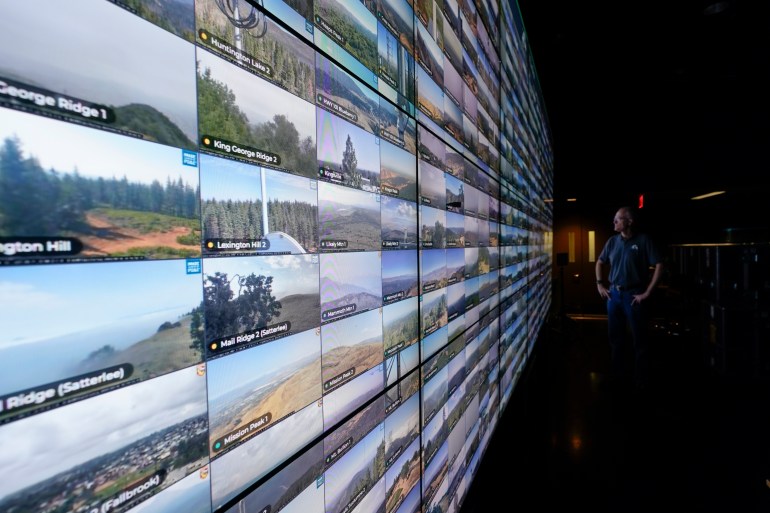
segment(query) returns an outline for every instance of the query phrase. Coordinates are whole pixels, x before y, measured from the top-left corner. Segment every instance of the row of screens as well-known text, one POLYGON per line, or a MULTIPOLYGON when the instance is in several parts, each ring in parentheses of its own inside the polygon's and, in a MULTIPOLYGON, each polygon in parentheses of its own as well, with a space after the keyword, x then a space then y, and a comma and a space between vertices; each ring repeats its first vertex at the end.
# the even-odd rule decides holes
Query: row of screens
MULTIPOLYGON (((499 11, 495 2, 371 1, 359 2, 266 0, 257 8, 241 0, 85 0, 73 6, 45 4, 45 13, 6 8, 0 17, 0 262, 1 287, 5 313, 0 348, 0 459, 13 476, 0 489, 0 510, 102 513, 319 511, 329 513, 457 511, 500 414, 510 397, 550 303, 548 212, 534 205, 551 184, 538 141, 537 108, 529 84, 517 84, 512 105, 502 97, 512 72, 499 69, 499 11)), ((527 66, 517 48, 511 59, 521 81, 527 66)))
MULTIPOLYGON (((239 28, 238 45, 258 45, 247 60, 243 49, 234 49, 235 28, 214 0, 196 2, 200 22, 214 32, 199 27, 197 38, 200 48, 102 0, 92 0, 62 14, 51 5, 50 20, 95 16, 103 20, 80 38, 68 37, 66 25, 54 22, 40 28, 51 37, 32 41, 23 27, 39 22, 31 13, 11 12, 5 17, 0 42, 5 42, 4 66, 0 69, 0 104, 54 116, 185 149, 197 150, 199 142, 203 148, 281 168, 303 176, 319 176, 319 161, 330 164, 329 175, 340 169, 342 155, 322 151, 332 134, 320 129, 331 117, 317 119, 312 105, 318 105, 353 125, 412 154, 416 153, 415 119, 348 73, 257 10, 263 25, 258 36, 239 28), (63 69, 37 64, 34 55, 49 55, 52 61, 66 62, 66 55, 78 54, 80 58, 63 69), (122 41, 132 41, 130 52, 118 63, 101 56, 125 51, 122 41), (202 22, 208 12, 214 19, 202 22), (152 50, 163 47, 163 54, 152 50)), ((464 115, 451 109, 436 131, 444 135, 443 126, 453 125, 451 142, 457 150, 492 175, 496 175, 499 149, 500 108, 482 116, 464 103, 464 115)), ((421 87, 427 104, 444 102, 431 97, 431 87, 421 87)), ((167 18, 165 26, 173 28, 173 18, 167 18)), ((355 153, 360 157, 364 146, 355 153)))

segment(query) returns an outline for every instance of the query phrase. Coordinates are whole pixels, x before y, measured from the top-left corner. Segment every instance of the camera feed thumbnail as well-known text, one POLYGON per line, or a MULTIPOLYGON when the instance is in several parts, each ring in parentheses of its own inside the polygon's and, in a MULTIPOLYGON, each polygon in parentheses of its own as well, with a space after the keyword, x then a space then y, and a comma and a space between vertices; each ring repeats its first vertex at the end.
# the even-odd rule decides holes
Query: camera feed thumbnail
POLYGON ((204 259, 203 285, 206 341, 209 354, 221 354, 238 348, 261 343, 274 338, 304 331, 319 326, 320 307, 318 278, 319 274, 318 255, 272 256, 218 258, 204 259))
MULTIPOLYGON (((315 44, 320 48, 357 74, 364 80, 368 82, 372 74, 377 68, 378 53, 377 36, 377 19, 362 2, 340 2, 336 0, 314 0, 315 44), (361 66, 370 70, 367 77, 361 66)), ((371 85, 376 86, 376 82, 371 85)))
POLYGON ((200 255, 197 157, 196 153, 7 109, 0 108, 0 180, 3 185, 0 191, 0 259, 48 259, 54 262, 75 259, 151 259, 193 257, 200 255))
POLYGON ((191 513, 211 513, 210 478, 210 467, 206 464, 169 487, 152 496, 140 499, 137 505, 126 511, 130 513, 174 513, 180 510, 191 513))
POLYGON ((312 102, 314 97, 315 53, 312 47, 297 38, 245 0, 231 0, 225 3, 217 0, 196 0, 195 5, 195 14, 197 26, 197 41, 210 50, 250 71, 276 84, 295 95, 312 102))
POLYGON ((310 442, 323 432, 323 420, 321 402, 317 401, 292 415, 276 425, 228 451, 212 456, 211 469, 211 485, 212 503, 215 510, 221 507, 246 488, 260 479, 310 442))
POLYGON ((391 458, 397 458, 392 461, 386 460, 389 464, 385 474, 386 496, 385 513, 391 513, 406 501, 406 497, 413 488, 417 490, 420 476, 420 444, 418 439, 414 439, 410 444, 399 449, 398 453, 394 454, 391 458))
POLYGON ((420 159, 418 165, 420 188, 420 204, 443 210, 446 208, 446 192, 444 174, 442 170, 420 159))
POLYGON ((399 43, 406 47, 409 53, 413 53, 414 23, 414 11, 412 6, 413 2, 406 0, 376 0, 376 11, 377 17, 381 24, 393 35, 398 39, 399 43))
POLYGON ((418 296, 418 278, 417 274, 418 258, 416 250, 408 250, 406 251, 388 251, 382 253, 382 284, 383 304, 389 304, 410 297, 418 296))
POLYGON ((446 272, 446 251, 441 249, 434 249, 432 250, 424 250, 420 252, 420 295, 439 289, 446 287, 447 283, 446 272))
POLYGON ((464 212, 463 202, 464 198, 464 183, 459 179, 451 175, 445 175, 446 199, 446 209, 450 212, 461 214, 464 212))
POLYGON ((319 243, 321 252, 349 251, 353 250, 376 251, 381 249, 381 214, 380 195, 326 182, 318 182, 319 233, 319 243))
POLYGON ((417 107, 429 120, 439 124, 443 124, 443 117, 444 95, 442 87, 435 82, 422 66, 418 67, 416 75, 417 79, 417 107))
POLYGON ((426 336, 447 324, 447 304, 446 289, 440 289, 423 295, 420 302, 421 322, 421 333, 424 338, 426 336))
POLYGON ((326 57, 319 53, 316 56, 316 95, 315 100, 318 106, 374 134, 378 134, 381 121, 378 115, 380 100, 377 94, 326 57))
POLYGON ((322 344, 322 371, 323 393, 327 394, 341 387, 366 371, 382 363, 383 359, 383 336, 382 309, 375 309, 322 326, 321 330, 322 344))
POLYGON ((417 205, 411 202, 385 196, 381 196, 381 219, 382 241, 382 249, 413 249, 417 248, 418 237, 417 236, 417 205))
POLYGON ((267 511, 274 513, 281 511, 285 513, 324 513, 324 487, 318 484, 322 479, 324 466, 323 461, 323 445, 320 441, 304 452, 296 459, 234 505, 226 513, 256 513, 267 511))
POLYGON ((279 253, 312 253, 317 251, 318 216, 317 199, 317 184, 314 180, 236 161, 202 154, 200 159, 202 218, 204 244, 203 249, 206 254, 279 253))
POLYGON ((415 155, 381 139, 380 144, 380 170, 381 192, 386 195, 397 197, 415 202, 417 201, 417 194, 416 171, 417 163, 415 155))
POLYGON ((422 205, 420 207, 420 244, 423 249, 436 248, 438 249, 446 247, 446 211, 422 205))
POLYGON ((206 51, 197 51, 199 129, 201 136, 201 149, 207 151, 259 165, 264 165, 281 169, 309 178, 317 178, 315 109, 314 105, 269 82, 262 79, 237 66, 206 51))
MULTIPOLYGON (((416 151, 416 139, 417 129, 415 120, 404 112, 406 111, 414 115, 414 110, 411 105, 399 100, 397 108, 392 102, 380 97, 380 108, 379 112, 380 126, 379 135, 385 140, 407 151, 414 155, 416 151)), ((411 78, 412 84, 414 84, 414 77, 411 78)))
POLYGON ((380 193, 380 161, 379 138, 355 125, 322 109, 318 109, 316 118, 318 147, 317 149, 318 171, 319 179, 373 193, 380 193))
MULTIPOLYGON (((326 470, 324 479, 325 489, 325 512, 330 513, 343 513, 357 511, 356 506, 363 503, 368 503, 376 497, 375 502, 384 502, 384 482, 382 478, 385 472, 384 449, 385 444, 384 431, 384 426, 381 422, 373 428, 365 437, 351 448, 330 467, 326 470)), ((378 511, 379 508, 370 509, 371 503, 363 511, 378 511)))
POLYGON ((383 339, 384 355, 387 358, 414 344, 418 341, 419 327, 418 300, 414 297, 388 306, 383 309, 383 339))
POLYGON ((85 0, 72 6, 56 2, 45 6, 45 17, 34 9, 4 8, 0 20, 0 105, 6 106, 189 150, 195 150, 197 137, 194 81, 189 71, 195 64, 195 48, 193 44, 110 3, 97 0, 85 0), (98 20, 82 30, 87 19, 98 20))
POLYGON ((0 489, 0 507, 4 511, 45 511, 55 504, 63 504, 76 498, 85 511, 124 511, 134 504, 167 488, 208 463, 205 365, 187 368, 156 378, 30 417, 0 427, 0 440, 4 440, 0 461, 14 477, 5 481, 0 489))
MULTIPOLYGON (((377 25, 378 29, 378 65, 377 72, 379 79, 377 86, 379 93, 408 113, 414 116, 415 86, 415 62, 413 54, 411 34, 408 41, 403 37, 399 38, 391 33, 380 20, 377 25)), ((395 0, 401 2, 408 7, 407 3, 402 0, 395 0)))
POLYGON ((382 307, 381 252, 360 252, 356 253, 321 254, 320 277, 321 319, 324 323, 369 310, 376 309, 382 307))
POLYGON ((0 345, 0 368, 3 378, 0 390, 0 418, 9 418, 114 387, 146 380, 197 364, 203 360, 201 275, 187 274, 184 260, 161 261, 5 267, 0 288, 5 319, 3 341, 0 345), (45 312, 46 323, 40 323, 41 312, 45 312), (116 290, 121 296, 116 302, 116 290))
POLYGON ((465 217, 461 214, 450 212, 446 212, 446 229, 445 233, 446 239, 446 248, 461 248, 465 246, 465 217))
POLYGON ((271 427, 320 398, 322 390, 321 369, 321 338, 316 328, 301 333, 230 354, 221 358, 208 361, 209 441, 212 455, 227 450, 240 444, 271 427))
POLYGON ((384 371, 384 366, 380 364, 362 373, 347 383, 331 392, 323 397, 324 426, 327 430, 334 426, 372 398, 383 391, 385 378, 384 371))

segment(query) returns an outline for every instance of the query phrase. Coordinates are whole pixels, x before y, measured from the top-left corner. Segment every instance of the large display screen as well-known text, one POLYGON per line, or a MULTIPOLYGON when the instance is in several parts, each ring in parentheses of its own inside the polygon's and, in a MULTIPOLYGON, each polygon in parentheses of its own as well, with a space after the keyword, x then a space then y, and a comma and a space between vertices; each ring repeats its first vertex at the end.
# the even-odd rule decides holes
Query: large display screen
POLYGON ((0 487, 0 511, 66 513, 278 513, 446 513, 459 511, 498 420, 524 371, 549 307, 552 236, 552 155, 548 122, 517 4, 492 0, 169 0, 83 0, 69 4, 48 0, 29 8, 0 6, 0 415, 0 461, 8 476, 0 487))

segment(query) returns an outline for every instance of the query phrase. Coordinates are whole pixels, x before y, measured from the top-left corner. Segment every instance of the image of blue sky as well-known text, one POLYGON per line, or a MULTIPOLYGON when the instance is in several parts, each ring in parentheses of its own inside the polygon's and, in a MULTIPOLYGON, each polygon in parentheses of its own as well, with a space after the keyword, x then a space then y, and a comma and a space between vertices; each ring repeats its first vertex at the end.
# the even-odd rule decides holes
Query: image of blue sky
POLYGON ((417 250, 401 250, 397 251, 386 251, 382 253, 382 280, 399 276, 412 275, 416 278, 417 274, 417 266, 418 262, 417 255, 417 250))

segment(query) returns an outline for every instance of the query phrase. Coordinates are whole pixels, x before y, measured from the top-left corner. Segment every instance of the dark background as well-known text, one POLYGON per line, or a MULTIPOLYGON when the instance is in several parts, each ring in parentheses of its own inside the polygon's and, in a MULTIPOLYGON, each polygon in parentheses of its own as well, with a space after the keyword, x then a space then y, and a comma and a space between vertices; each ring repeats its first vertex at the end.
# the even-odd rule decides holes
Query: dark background
POLYGON ((559 220, 575 216, 602 221, 609 230, 615 209, 624 204, 635 205, 639 194, 644 194, 643 222, 666 243, 768 241, 768 213, 762 207, 768 198, 766 183, 770 110, 768 104, 770 61, 770 34, 767 2, 762 0, 678 0, 635 2, 576 2, 572 0, 518 0, 537 69, 554 143, 555 220, 558 228, 559 220), (728 191, 722 196, 693 202, 690 197, 717 190, 728 191), (576 202, 566 204, 566 198, 577 198, 576 202))

